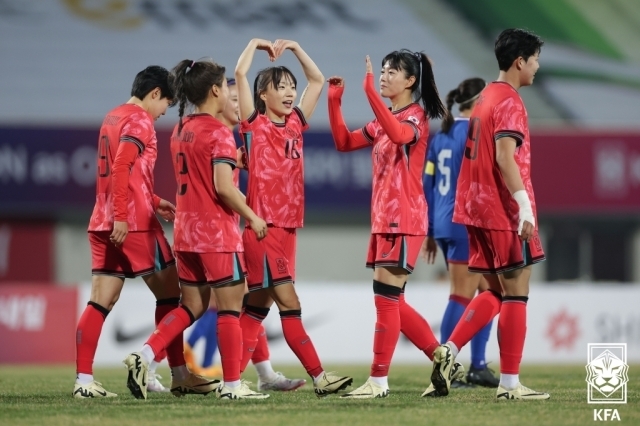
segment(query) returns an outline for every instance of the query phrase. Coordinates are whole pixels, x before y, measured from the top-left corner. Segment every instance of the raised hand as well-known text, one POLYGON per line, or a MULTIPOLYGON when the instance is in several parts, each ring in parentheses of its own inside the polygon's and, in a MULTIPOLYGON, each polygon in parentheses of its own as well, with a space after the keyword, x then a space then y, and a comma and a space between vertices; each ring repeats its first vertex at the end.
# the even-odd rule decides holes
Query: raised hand
POLYGON ((285 50, 295 50, 300 45, 294 41, 281 39, 277 39, 273 44, 274 51, 276 60, 285 50))
POLYGON ((270 61, 275 61, 279 55, 276 55, 274 47, 274 45, 271 41, 262 39, 253 39, 256 44, 256 50, 262 50, 267 52, 269 56, 270 61))
POLYGON ((333 76, 327 79, 327 81, 330 86, 340 87, 344 87, 344 80, 342 77, 338 76, 333 76))
POLYGON ((369 55, 366 55, 366 60, 365 58, 366 66, 366 73, 371 74, 373 74, 373 69, 369 55))

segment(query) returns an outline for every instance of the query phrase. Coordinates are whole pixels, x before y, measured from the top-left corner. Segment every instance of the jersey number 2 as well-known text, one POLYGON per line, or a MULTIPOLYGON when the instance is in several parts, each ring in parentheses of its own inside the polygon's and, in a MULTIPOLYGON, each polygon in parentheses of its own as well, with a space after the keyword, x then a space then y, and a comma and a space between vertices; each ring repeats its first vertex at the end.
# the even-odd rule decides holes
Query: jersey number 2
POLYGON ((478 153, 478 145, 480 137, 480 132, 481 128, 480 123, 480 118, 475 117, 470 120, 468 132, 467 137, 467 145, 465 148, 465 157, 471 160, 476 160, 478 153))
POLYGON ((177 170, 179 170, 178 174, 180 175, 178 178, 178 188, 177 195, 184 195, 187 190, 187 183, 183 182, 182 175, 188 174, 187 160, 185 154, 179 151, 176 155, 177 170))
POLYGON ((438 185, 439 193, 443 196, 447 195, 450 190, 451 186, 451 168, 445 164, 446 159, 451 159, 452 155, 452 149, 442 149, 438 155, 438 170, 442 177, 438 185))

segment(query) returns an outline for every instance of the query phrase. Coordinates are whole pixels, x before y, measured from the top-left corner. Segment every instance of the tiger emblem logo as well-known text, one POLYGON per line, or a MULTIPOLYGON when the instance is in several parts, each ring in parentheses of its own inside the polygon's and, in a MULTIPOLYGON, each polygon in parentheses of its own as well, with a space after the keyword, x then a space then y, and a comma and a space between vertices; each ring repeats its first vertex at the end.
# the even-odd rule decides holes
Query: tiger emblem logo
POLYGON ((605 349, 600 355, 595 358, 586 366, 587 374, 586 382, 592 387, 598 391, 607 398, 620 389, 628 382, 628 365, 610 351, 605 349))

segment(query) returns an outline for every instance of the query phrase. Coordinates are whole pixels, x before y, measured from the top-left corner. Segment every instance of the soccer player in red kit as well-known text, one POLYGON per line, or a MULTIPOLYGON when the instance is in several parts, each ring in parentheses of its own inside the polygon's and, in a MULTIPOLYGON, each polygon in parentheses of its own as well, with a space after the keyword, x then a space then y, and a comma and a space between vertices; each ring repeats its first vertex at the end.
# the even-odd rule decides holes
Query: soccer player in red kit
POLYGON ((304 328, 301 319, 301 306, 294 287, 295 275, 296 229, 303 226, 304 202, 303 141, 302 132, 308 128, 307 121, 315 109, 324 84, 324 76, 306 52, 294 41, 276 40, 273 44, 268 40, 252 39, 239 58, 235 72, 241 122, 240 130, 244 137, 249 177, 247 196, 247 203, 268 222, 269 228, 268 236, 260 242, 249 229, 242 233, 247 263, 249 295, 241 321, 243 334, 243 352, 242 371, 246 367, 257 343, 258 331, 274 300, 279 308, 285 340, 313 379, 315 393, 319 398, 342 390, 352 382, 352 378, 339 376, 324 371, 314 346, 304 328), (308 83, 297 107, 293 105, 296 97, 296 79, 289 69, 281 66, 263 69, 256 76, 253 93, 246 77, 256 50, 266 50, 273 62, 286 50, 291 50, 300 63, 308 83))
POLYGON ((539 65, 538 60, 543 41, 536 35, 523 29, 507 29, 500 34, 495 43, 495 53, 500 71, 498 79, 483 90, 471 115, 466 147, 458 182, 453 221, 466 225, 469 238, 469 271, 485 274, 490 286, 490 291, 485 291, 471 301, 447 342, 435 351, 432 384, 441 395, 447 395, 450 384, 449 370, 458 352, 473 336, 499 313, 498 332, 500 343, 500 382, 496 396, 496 400, 542 400, 550 398, 549 394, 532 390, 522 385, 518 379, 526 332, 526 313, 531 265, 545 259, 537 230, 535 202, 531 179, 531 154, 527 112, 518 91, 522 87, 531 85, 539 65))
MULTIPOLYGON (((154 194, 153 171, 157 155, 157 142, 153 121, 165 113, 173 98, 172 77, 166 69, 158 66, 151 66, 136 74, 129 101, 111 110, 106 116, 100 129, 97 164, 97 190, 96 201, 88 229, 92 258, 92 287, 90 299, 78 323, 76 336, 77 364, 77 376, 73 393, 74 398, 113 397, 117 395, 107 391, 93 377, 92 366, 103 323, 119 297, 126 278, 141 276, 156 298, 156 322, 178 305, 180 293, 174 258, 155 213, 170 222, 174 219, 175 206, 154 194)), ((182 336, 169 343, 167 353, 172 370, 185 367, 182 351, 182 336)))
MULTIPOLYGON (((269 396, 254 392, 240 380, 240 366, 242 346, 242 335, 239 320, 244 292, 245 276, 242 242, 234 211, 244 218, 260 240, 267 232, 266 223, 249 208, 233 181, 233 170, 236 166, 237 152, 233 134, 225 125, 215 118, 225 107, 229 94, 223 67, 210 60, 183 60, 174 68, 176 97, 179 101, 179 121, 171 137, 171 148, 177 185, 177 201, 174 238, 174 244, 181 287, 181 305, 165 315, 140 352, 131 353, 124 361, 129 371, 127 386, 136 398, 146 398, 145 370, 149 362, 198 318, 209 307, 210 287, 214 290, 219 311, 217 327, 224 382, 218 389, 220 398, 237 399, 263 399, 269 396), (183 118, 187 102, 195 107, 195 113, 183 118)), ((215 381, 192 375, 192 380, 182 386, 193 393, 205 394, 214 390, 215 381)))
MULTIPOLYGON (((366 266, 373 269, 373 288, 377 319, 374 337, 374 356, 369 379, 361 386, 342 397, 356 399, 383 398, 389 396, 388 373, 392 357, 401 331, 430 358, 439 344, 426 320, 404 300, 404 287, 422 248, 427 232, 427 206, 422 184, 422 174, 427 147, 428 119, 442 117, 446 111, 438 96, 430 61, 425 54, 403 50, 390 52, 382 61, 379 94, 375 89, 372 65, 367 55, 364 90, 376 118, 357 131, 348 131, 341 110, 341 99, 345 84, 341 77, 330 77, 329 82, 329 118, 336 148, 343 152, 372 147, 373 173, 372 205, 371 214, 372 227, 366 266), (387 107, 381 97, 391 100, 391 108, 387 107)), ((462 369, 455 373, 457 377, 463 373, 462 369)))

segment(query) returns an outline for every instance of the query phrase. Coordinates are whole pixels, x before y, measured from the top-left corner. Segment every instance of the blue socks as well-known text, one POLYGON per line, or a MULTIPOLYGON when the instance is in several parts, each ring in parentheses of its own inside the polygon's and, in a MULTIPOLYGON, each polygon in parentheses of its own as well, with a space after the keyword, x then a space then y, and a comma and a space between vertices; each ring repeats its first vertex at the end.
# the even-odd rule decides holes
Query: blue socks
MULTIPOLYGON (((441 326, 441 343, 443 344, 447 342, 457 324, 461 318, 470 300, 460 296, 451 295, 446 309, 443 318, 441 326)), ((487 343, 489 339, 492 325, 491 321, 475 335, 471 341, 471 354, 472 366, 477 369, 484 369, 486 366, 485 356, 487 343)))

